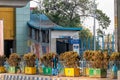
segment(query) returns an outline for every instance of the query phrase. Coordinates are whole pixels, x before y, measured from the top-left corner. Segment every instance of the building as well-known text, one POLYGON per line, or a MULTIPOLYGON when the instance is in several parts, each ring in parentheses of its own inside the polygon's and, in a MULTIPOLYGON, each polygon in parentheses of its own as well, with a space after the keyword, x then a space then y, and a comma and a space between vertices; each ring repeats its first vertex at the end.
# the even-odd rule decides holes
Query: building
POLYGON ((114 18, 115 24, 115 47, 116 51, 120 52, 120 0, 114 0, 114 5, 115 3, 114 9, 115 7, 114 11, 115 10, 114 12, 114 16, 115 20, 114 18))
MULTIPOLYGON (((23 54, 27 52, 27 21, 31 20, 30 19, 30 5, 29 3, 24 7, 17 8, 9 7, 0 7, 0 19, 3 20, 4 24, 4 53, 7 57, 9 56, 11 52, 15 52, 19 54, 23 54)), ((3 0, 2 0, 3 2, 5 1, 3 0)))
POLYGON ((22 7, 26 5, 30 0, 0 0, 0 7, 22 7))
POLYGON ((76 49, 73 48, 76 47, 78 48, 76 50, 79 51, 79 44, 78 37, 79 39, 79 34, 78 34, 81 29, 82 31, 82 28, 65 28, 61 26, 57 25, 50 20, 45 14, 32 14, 31 12, 30 21, 28 23, 29 27, 28 28, 29 32, 28 37, 29 35, 28 44, 30 52, 32 52, 38 55, 39 56, 44 54, 45 53, 51 52, 55 52, 59 54, 66 51, 71 51, 76 49))
POLYGON ((79 41, 77 40, 78 38, 78 31, 82 29, 80 28, 64 28, 55 24, 48 19, 44 14, 40 16, 38 17, 40 18, 35 17, 35 14, 32 21, 32 15, 30 21, 30 6, 29 2, 25 7, 20 7, 23 6, 30 0, 21 0, 23 1, 17 0, 18 1, 10 0, 3 0, 1 1, 0 2, 0 20, 3 20, 4 24, 4 53, 8 58, 10 54, 11 53, 15 52, 17 53, 21 55, 22 55, 31 51, 38 53, 39 55, 44 53, 51 52, 56 52, 61 53, 62 51, 73 50, 79 51, 78 44, 79 41), (60 45, 59 48, 56 46, 60 45), (17 7, 17 8, 14 7, 18 6, 17 7), (42 37, 39 36, 43 35, 42 36, 42 37), (27 24, 28 21, 28 26, 27 24), (29 38, 28 36, 29 34, 29 38), (36 44, 37 42, 37 46, 36 44), (34 22, 36 23, 33 23, 34 22), (41 21, 41 24, 40 23, 41 21), (40 27, 41 26, 41 29, 40 27), (43 26, 45 27, 42 27, 43 26))

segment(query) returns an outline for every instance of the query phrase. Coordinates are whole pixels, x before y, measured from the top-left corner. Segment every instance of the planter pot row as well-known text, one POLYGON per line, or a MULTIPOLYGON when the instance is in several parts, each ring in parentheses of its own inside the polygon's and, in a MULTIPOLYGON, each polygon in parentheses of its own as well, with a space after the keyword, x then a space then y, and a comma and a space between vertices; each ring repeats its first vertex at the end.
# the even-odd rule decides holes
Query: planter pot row
MULTIPOLYGON (((36 74, 36 68, 34 67, 25 67, 24 72, 26 74, 36 74)), ((20 68, 18 67, 12 67, 10 66, 8 70, 8 73, 21 73, 20 68)))
MULTIPOLYGON (((107 70, 105 69, 99 69, 89 68, 85 68, 84 71, 85 75, 90 77, 94 77, 105 78, 107 75, 107 70)), ((65 76, 76 77, 80 76, 80 69, 78 68, 64 68, 60 70, 59 71, 59 75, 65 76)), ((39 69, 39 73, 45 75, 52 75, 53 71, 52 68, 48 67, 42 67, 44 68, 40 67, 39 69)), ((27 74, 36 74, 36 70, 37 71, 35 67, 25 67, 24 69, 24 73, 27 74)), ((20 68, 18 67, 9 67, 8 72, 11 73, 19 73, 20 72, 20 68)), ((5 72, 5 68, 4 67, 0 67, 0 73, 4 73, 5 72)))
MULTIPOLYGON (((72 76, 70 77, 75 76, 80 76, 80 69, 78 68, 64 68, 59 71, 59 75, 66 76, 72 76)), ((53 72, 56 74, 54 71, 54 69, 53 71, 51 67, 42 67, 44 68, 40 67, 39 69, 39 73, 45 75, 52 75, 53 72)), ((24 70, 25 71, 21 71, 23 72, 26 74, 36 74, 36 70, 37 71, 35 67, 25 67, 24 70)), ((20 69, 19 67, 14 67, 10 66, 8 70, 8 73, 14 73, 12 74, 19 73, 21 72, 20 69)), ((5 68, 4 67, 0 67, 0 73, 4 73, 5 72, 5 68)))
MULTIPOLYGON (((80 76, 80 69, 78 68, 65 68, 60 70, 58 75, 65 76, 76 77, 80 76)), ((44 75, 52 75, 52 68, 48 67, 44 67, 42 72, 43 72, 44 75)))

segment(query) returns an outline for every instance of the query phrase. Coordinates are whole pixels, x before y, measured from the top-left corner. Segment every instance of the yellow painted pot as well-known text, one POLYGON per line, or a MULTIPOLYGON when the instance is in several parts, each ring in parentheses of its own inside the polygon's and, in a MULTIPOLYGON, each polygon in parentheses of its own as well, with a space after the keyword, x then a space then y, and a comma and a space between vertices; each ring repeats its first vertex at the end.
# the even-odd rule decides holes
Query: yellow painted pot
POLYGON ((78 68, 65 68, 65 76, 77 77, 80 76, 80 69, 78 68))
POLYGON ((0 73, 5 73, 6 72, 5 67, 2 67, 1 65, 0 69, 0 73))
POLYGON ((25 67, 25 74, 36 74, 36 67, 25 67))

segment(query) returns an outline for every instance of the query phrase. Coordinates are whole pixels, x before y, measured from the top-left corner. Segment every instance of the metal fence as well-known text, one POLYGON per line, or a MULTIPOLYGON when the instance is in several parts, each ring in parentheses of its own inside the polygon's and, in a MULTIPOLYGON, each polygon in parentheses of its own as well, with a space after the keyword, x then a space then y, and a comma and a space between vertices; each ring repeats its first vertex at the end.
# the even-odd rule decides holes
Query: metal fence
MULTIPOLYGON (((109 55, 110 53, 115 51, 115 44, 114 35, 106 35, 108 36, 104 36, 102 37, 96 36, 96 50, 108 51, 109 55)), ((80 40, 80 54, 84 54, 82 53, 86 50, 94 50, 94 38, 84 38, 86 39, 82 38, 80 40)))

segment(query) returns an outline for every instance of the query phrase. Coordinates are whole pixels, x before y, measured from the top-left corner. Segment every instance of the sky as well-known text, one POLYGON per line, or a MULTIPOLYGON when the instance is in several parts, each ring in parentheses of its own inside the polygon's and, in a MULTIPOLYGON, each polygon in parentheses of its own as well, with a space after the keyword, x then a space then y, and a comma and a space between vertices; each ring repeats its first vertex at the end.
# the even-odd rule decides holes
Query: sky
MULTIPOLYGON (((97 5, 98 4, 97 8, 101 10, 110 18, 111 22, 110 26, 108 28, 105 32, 107 34, 113 34, 114 30, 114 0, 103 0, 105 1, 101 0, 96 0, 97 5)), ((93 27, 94 25, 93 18, 87 18, 89 19, 85 19, 83 25, 91 30, 92 33, 93 31, 93 27)), ((31 1, 31 5, 29 6, 34 7, 38 4, 35 2, 31 1)), ((99 26, 98 24, 96 20, 96 30, 99 26)), ((36 1, 38 0, 34 0, 36 1)))
MULTIPOLYGON (((110 18, 111 22, 108 28, 107 27, 107 31, 106 29, 105 32, 106 36, 108 34, 113 34, 114 30, 114 0, 103 0, 105 1, 101 0, 96 0, 97 4, 98 4, 97 9, 99 9, 103 11, 103 13, 104 13, 110 18)), ((95 20, 91 17, 92 18, 85 19, 83 25, 88 28, 93 32, 94 21, 92 20, 95 20)), ((96 21, 96 29, 100 27, 99 26, 97 20, 96 21)))
POLYGON ((108 33, 112 34, 114 31, 114 0, 103 0, 105 1, 101 0, 98 0, 99 3, 98 8, 102 10, 104 10, 102 11, 106 13, 109 18, 110 16, 111 23, 107 31, 107 33, 108 33))

